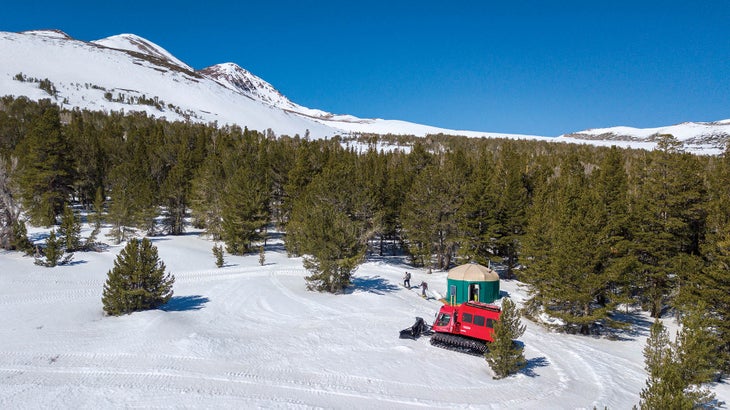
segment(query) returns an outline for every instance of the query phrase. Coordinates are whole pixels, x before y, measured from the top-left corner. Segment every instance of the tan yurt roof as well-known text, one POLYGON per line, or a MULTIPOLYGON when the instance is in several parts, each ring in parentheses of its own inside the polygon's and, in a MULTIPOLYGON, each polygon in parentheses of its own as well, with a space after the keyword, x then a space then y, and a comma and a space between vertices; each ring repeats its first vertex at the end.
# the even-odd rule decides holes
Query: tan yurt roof
POLYGON ((473 263, 462 265, 451 269, 448 273, 448 279, 470 281, 499 281, 499 275, 494 270, 482 265, 473 263))

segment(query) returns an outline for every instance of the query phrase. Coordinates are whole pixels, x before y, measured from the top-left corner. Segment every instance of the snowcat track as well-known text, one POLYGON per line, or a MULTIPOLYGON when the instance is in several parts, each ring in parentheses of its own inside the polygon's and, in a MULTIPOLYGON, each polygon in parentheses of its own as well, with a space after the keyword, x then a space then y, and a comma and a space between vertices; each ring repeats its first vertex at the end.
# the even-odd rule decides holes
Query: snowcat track
POLYGON ((487 349, 486 343, 478 340, 472 339, 457 335, 441 333, 436 333, 431 336, 430 343, 435 346, 451 350, 478 356, 483 356, 487 349))

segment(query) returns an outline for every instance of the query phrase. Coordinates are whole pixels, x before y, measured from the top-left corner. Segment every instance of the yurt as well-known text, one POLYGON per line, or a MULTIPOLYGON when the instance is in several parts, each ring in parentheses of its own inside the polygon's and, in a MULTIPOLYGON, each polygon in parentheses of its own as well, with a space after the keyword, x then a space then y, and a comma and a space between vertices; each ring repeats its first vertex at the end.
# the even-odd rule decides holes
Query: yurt
POLYGON ((499 298, 500 293, 499 280, 499 275, 493 270, 485 266, 475 263, 470 263, 453 268, 448 272, 447 281, 447 302, 453 305, 458 305, 470 300, 487 303, 491 303, 499 298))

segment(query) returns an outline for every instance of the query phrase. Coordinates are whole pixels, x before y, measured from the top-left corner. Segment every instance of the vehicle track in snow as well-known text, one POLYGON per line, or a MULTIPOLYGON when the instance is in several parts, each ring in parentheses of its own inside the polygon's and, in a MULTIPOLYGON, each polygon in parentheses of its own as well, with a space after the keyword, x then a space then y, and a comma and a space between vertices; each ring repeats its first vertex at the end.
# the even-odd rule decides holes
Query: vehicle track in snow
POLYGON ((45 290, 33 292, 26 292, 0 296, 0 305, 44 304, 55 303, 65 301, 82 299, 94 297, 101 297, 103 289, 102 287, 95 288, 91 287, 88 288, 52 290, 45 290))
MULTIPOLYGON (((240 398, 249 398, 274 403, 309 405, 304 401, 294 399, 299 394, 321 396, 346 397, 390 404, 441 407, 463 406, 467 404, 423 398, 433 387, 426 384, 408 383, 336 373, 314 372, 275 368, 257 368, 241 371, 247 364, 184 356, 89 353, 69 353, 53 354, 14 352, 0 352, 0 378, 4 386, 11 385, 17 394, 37 389, 71 385, 91 389, 120 388, 126 390, 172 391, 183 393, 191 393, 205 397, 228 396, 240 398)), ((0 403, 13 402, 7 395, 0 403)), ((468 390, 479 391, 478 386, 468 390)))
POLYGON ((483 359, 431 347, 426 337, 413 341, 398 340, 398 331, 412 324, 413 315, 428 318, 440 308, 439 301, 422 299, 417 291, 400 287, 400 266, 365 267, 349 296, 305 291, 307 271, 294 264, 276 263, 261 266, 255 264, 176 272, 175 295, 197 295, 205 302, 189 308, 142 312, 116 318, 103 318, 100 301, 104 276, 97 279, 71 270, 68 277, 50 271, 48 277, 12 275, 1 278, 3 285, 13 284, 17 293, 0 294, 0 315, 14 318, 8 322, 12 327, 0 333, 0 408, 16 407, 34 397, 72 407, 97 400, 111 407, 127 407, 131 402, 104 402, 108 390, 116 400, 140 396, 133 404, 147 407, 170 406, 170 399, 182 398, 193 406, 223 406, 242 401, 253 407, 341 407, 345 402, 354 407, 418 407, 451 408, 488 407, 495 403, 508 408, 543 408, 545 403, 584 403, 584 407, 629 407, 643 367, 616 349, 587 337, 555 333, 531 322, 524 337, 527 358, 535 360, 531 370, 496 382, 483 359), (28 347, 12 338, 14 329, 24 333, 28 347), (35 311, 32 305, 44 305, 35 311))

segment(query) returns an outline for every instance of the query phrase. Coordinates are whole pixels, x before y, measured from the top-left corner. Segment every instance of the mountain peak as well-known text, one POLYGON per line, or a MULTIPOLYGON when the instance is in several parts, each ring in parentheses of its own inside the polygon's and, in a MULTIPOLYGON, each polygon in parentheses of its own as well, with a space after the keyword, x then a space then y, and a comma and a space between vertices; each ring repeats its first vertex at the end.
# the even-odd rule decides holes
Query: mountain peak
POLYGON ((194 71, 194 69, 175 57, 165 49, 153 42, 134 34, 119 34, 91 42, 105 47, 141 53, 156 58, 161 59, 189 71, 194 71))
POLYGON ((73 40, 73 38, 66 33, 60 30, 56 29, 44 29, 40 30, 34 30, 22 31, 21 34, 28 34, 41 36, 60 39, 73 40))
POLYGON ((330 118, 333 114, 320 110, 307 108, 292 102, 269 83, 245 69, 235 63, 229 62, 210 66, 198 72, 212 79, 223 86, 238 93, 271 106, 287 111, 297 113, 308 117, 317 118, 330 118))
POLYGON ((207 67, 199 72, 208 76, 227 88, 255 99, 277 107, 289 109, 293 107, 293 103, 284 96, 269 83, 232 62, 228 62, 207 67))

